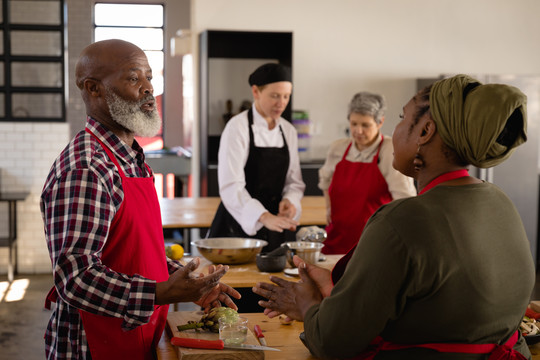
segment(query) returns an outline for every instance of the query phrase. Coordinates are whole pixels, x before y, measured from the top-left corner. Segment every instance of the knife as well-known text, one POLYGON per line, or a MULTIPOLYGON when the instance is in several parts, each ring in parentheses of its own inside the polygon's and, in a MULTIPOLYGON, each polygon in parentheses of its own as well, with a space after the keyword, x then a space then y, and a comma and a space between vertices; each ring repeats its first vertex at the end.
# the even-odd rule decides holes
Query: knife
POLYGON ((253 345, 249 344, 231 345, 225 345, 223 340, 208 340, 191 338, 177 337, 171 337, 171 344, 177 346, 193 348, 208 349, 214 349, 219 350, 224 349, 257 350, 280 351, 280 349, 273 348, 265 346, 253 345))
POLYGON ((254 328, 255 335, 256 335, 259 340, 260 344, 264 346, 267 346, 266 339, 265 341, 264 335, 262 332, 262 330, 259 325, 255 325, 254 328))

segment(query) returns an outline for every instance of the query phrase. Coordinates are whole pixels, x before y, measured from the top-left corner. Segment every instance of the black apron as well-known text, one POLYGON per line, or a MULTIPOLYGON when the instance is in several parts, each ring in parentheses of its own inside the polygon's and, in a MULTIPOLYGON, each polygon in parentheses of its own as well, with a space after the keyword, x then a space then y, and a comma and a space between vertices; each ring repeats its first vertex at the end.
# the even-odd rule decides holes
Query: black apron
MULTIPOLYGON (((247 190, 250 196, 258 200, 271 214, 276 215, 279 210, 279 204, 282 199, 282 194, 290 161, 289 153, 286 140, 281 127, 279 127, 284 144, 281 148, 275 147, 256 147, 254 143, 254 137, 252 129, 253 121, 253 113, 251 107, 248 111, 248 124, 250 141, 248 158, 244 170, 247 190)), ((216 213, 208 233, 207 237, 232 237, 255 238, 268 241, 268 245, 261 251, 265 252, 270 251, 278 247, 285 241, 294 241, 295 236, 293 232, 286 230, 282 233, 269 230, 264 226, 253 236, 247 235, 221 202, 216 213)))

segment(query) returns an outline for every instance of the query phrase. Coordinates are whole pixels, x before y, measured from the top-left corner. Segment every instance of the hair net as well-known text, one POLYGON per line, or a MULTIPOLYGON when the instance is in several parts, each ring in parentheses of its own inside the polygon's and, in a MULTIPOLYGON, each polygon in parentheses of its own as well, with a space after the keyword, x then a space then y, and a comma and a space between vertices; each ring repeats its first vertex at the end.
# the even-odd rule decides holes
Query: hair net
POLYGON ((249 77, 249 82, 250 86, 255 85, 260 86, 276 82, 285 81, 292 82, 291 76, 291 72, 290 68, 286 66, 281 64, 271 63, 267 63, 257 68, 249 77))

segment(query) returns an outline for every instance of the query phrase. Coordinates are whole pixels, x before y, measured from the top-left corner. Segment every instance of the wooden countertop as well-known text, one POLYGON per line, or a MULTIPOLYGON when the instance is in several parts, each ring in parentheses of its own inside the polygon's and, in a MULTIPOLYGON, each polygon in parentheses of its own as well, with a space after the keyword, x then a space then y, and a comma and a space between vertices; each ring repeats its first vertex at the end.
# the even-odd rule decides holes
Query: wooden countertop
MULTIPOLYGON (((202 197, 198 198, 181 197, 172 199, 163 198, 160 201, 163 228, 209 228, 220 202, 220 197, 202 197)), ((326 226, 326 214, 325 201, 323 196, 305 196, 302 200, 302 214, 300 220, 300 225, 313 225, 326 226)))
MULTIPOLYGON (((290 325, 282 325, 277 318, 270 319, 261 313, 243 313, 242 316, 248 317, 249 328, 253 331, 253 326, 257 324, 261 327, 268 346, 282 349, 278 352, 274 351, 265 351, 264 354, 266 360, 307 360, 316 358, 311 356, 310 352, 303 344, 299 338, 299 334, 303 331, 303 323, 299 322, 294 322, 290 325)), ((174 348, 170 343, 170 336, 166 333, 164 333, 157 347, 158 360, 178 360, 177 354, 174 348)))
POLYGON ((532 360, 540 360, 540 343, 536 343, 538 344, 530 345, 529 348, 530 349, 532 356, 532 360))
MULTIPOLYGON (((300 279, 297 277, 292 277, 282 272, 274 273, 260 272, 257 267, 254 261, 250 263, 237 265, 229 265, 229 270, 222 278, 222 282, 223 282, 235 288, 248 287, 252 287, 259 282, 269 282, 270 275, 274 275, 289 279, 300 279)), ((326 255, 326 260, 318 263, 317 265, 330 270, 332 269, 336 263, 343 255, 326 255)), ((213 263, 201 256, 200 258, 201 262, 200 269, 206 269, 206 267, 213 263)), ((189 262, 193 257, 187 257, 181 260, 185 263, 189 262)))
POLYGON ((29 192, 0 192, 0 201, 18 201, 25 200, 29 194, 29 192))

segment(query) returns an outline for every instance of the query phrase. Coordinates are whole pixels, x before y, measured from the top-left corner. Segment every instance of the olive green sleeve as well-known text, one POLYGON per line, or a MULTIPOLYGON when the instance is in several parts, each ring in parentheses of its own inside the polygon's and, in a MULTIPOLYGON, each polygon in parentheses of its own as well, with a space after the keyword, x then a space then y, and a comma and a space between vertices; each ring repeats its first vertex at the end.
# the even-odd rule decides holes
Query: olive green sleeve
POLYGON ((369 222, 341 280, 335 286, 330 297, 326 298, 319 306, 314 306, 306 313, 305 322, 306 342, 311 352, 320 357, 352 357, 363 351, 372 340, 381 333, 389 319, 395 318, 399 311, 400 301, 403 297, 403 284, 409 268, 407 249, 401 244, 391 225, 382 218, 375 215, 369 222))

